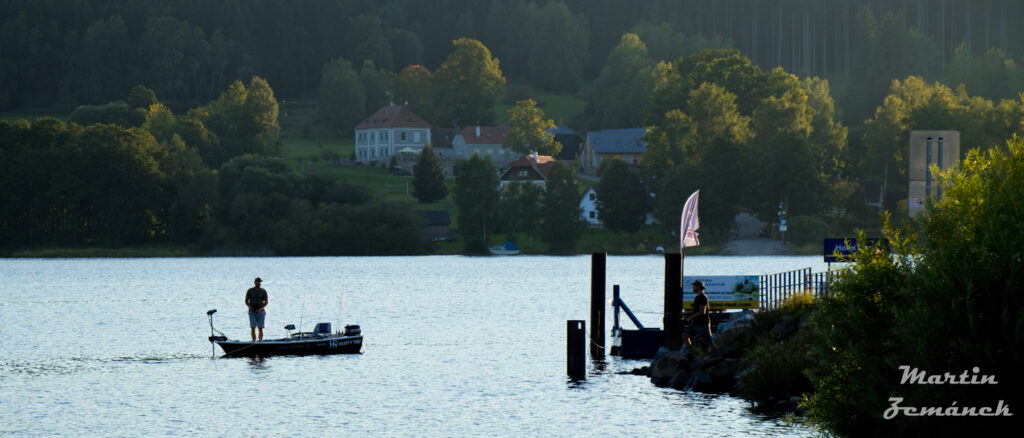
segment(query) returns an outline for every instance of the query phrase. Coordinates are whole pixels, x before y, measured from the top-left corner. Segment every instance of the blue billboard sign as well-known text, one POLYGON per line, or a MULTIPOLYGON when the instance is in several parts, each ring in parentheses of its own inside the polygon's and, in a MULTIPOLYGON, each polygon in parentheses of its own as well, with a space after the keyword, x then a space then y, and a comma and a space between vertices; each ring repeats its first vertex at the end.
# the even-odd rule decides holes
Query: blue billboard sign
MULTIPOLYGON (((847 262, 851 262, 854 254, 858 251, 858 241, 854 238, 835 238, 831 239, 824 239, 823 251, 825 263, 847 262)), ((873 247, 881 244, 886 245, 887 241, 883 239, 871 238, 866 240, 865 244, 869 247, 873 247)))

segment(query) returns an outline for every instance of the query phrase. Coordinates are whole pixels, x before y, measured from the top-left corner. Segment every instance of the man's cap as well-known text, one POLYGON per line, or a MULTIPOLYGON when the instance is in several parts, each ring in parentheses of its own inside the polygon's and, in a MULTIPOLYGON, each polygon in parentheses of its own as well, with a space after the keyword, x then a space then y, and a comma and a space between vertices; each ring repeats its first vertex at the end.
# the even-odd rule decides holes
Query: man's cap
POLYGON ((257 277, 254 281, 255 282, 262 282, 261 278, 257 277))
POLYGON ((705 289, 703 282, 697 280, 693 282, 692 285, 700 288, 701 289, 705 289))

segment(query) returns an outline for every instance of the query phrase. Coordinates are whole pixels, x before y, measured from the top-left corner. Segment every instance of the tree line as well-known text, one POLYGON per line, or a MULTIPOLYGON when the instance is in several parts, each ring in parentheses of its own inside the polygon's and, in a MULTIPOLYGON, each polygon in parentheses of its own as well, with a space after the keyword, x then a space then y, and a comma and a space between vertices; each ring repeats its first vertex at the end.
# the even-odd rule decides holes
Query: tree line
POLYGON ((491 159, 475 154, 458 164, 454 200, 459 213, 459 231, 465 252, 472 254, 486 253, 491 236, 497 232, 503 232, 509 240, 531 241, 535 236, 548 245, 548 252, 554 254, 571 253, 583 230, 583 224, 580 217, 578 182, 574 171, 565 163, 556 162, 550 170, 543 188, 528 182, 514 182, 501 187, 499 183, 499 176, 491 159))
MULTIPOLYGON (((189 2, 158 6, 144 1, 116 10, 105 4, 88 11, 79 9, 91 1, 71 4, 58 15, 29 4, 0 4, 9 17, 0 31, 0 56, 25 55, 21 61, 0 63, 0 74, 7 78, 0 106, 19 107, 28 103, 15 96, 38 85, 40 99, 61 88, 66 102, 104 102, 104 95, 117 95, 110 103, 77 106, 69 119, 80 127, 110 124, 146 134, 165 149, 193 151, 207 168, 218 171, 238 156, 274 157, 278 152, 277 102, 267 80, 257 77, 246 85, 230 78, 256 67, 248 44, 266 37, 238 29, 266 21, 266 11, 280 12, 280 23, 316 12, 343 18, 348 27, 333 30, 335 45, 294 37, 285 60, 326 45, 339 55, 319 63, 276 63, 300 70, 278 76, 286 89, 300 97, 315 89, 320 117, 344 135, 365 116, 390 101, 407 102, 435 127, 494 123, 496 102, 511 79, 555 91, 576 89, 555 66, 537 67, 543 59, 587 66, 572 75, 593 76, 593 86, 585 90, 586 110, 573 125, 595 129, 647 126, 648 156, 640 170, 606 169, 616 183, 605 184, 603 215, 617 231, 631 231, 645 212, 652 212, 666 226, 674 222, 675 201, 696 188, 704 189, 711 234, 724 235, 735 211, 752 211, 765 220, 773 219, 778 203, 784 203, 798 228, 815 230, 809 236, 873 223, 861 185, 890 181, 885 208, 897 211, 905 194, 905 158, 901 155, 911 129, 961 129, 964 148, 991 144, 1020 131, 1021 102, 996 99, 1016 91, 1023 76, 1007 51, 994 47, 980 54, 973 51, 978 39, 965 39, 938 63, 929 34, 909 25, 906 2, 867 2, 857 9, 850 34, 859 39, 852 56, 865 61, 830 80, 757 65, 761 55, 748 56, 718 30, 710 36, 676 31, 691 2, 646 2, 640 7, 626 7, 614 1, 600 2, 606 9, 569 2, 494 1, 424 12, 424 16, 460 12, 466 35, 480 35, 422 45, 430 50, 402 52, 394 41, 414 41, 419 33, 401 30, 403 11, 352 2, 311 2, 284 12, 280 2, 266 1, 267 10, 244 9, 230 1, 219 4, 214 16, 264 18, 247 23, 225 18, 210 33, 208 19, 195 14, 213 6, 195 4, 195 10, 180 9, 189 2), (71 44, 82 39, 96 49, 87 66, 67 57, 75 68, 60 72, 82 78, 57 80, 58 88, 34 82, 50 77, 53 59, 34 65, 38 56, 83 48, 71 44), (562 34, 558 43, 537 38, 545 33, 533 26, 547 16, 560 16, 562 26, 586 34, 589 26, 629 30, 609 44, 607 32, 582 38, 562 34), (547 56, 564 41, 587 41, 588 50, 567 50, 575 55, 608 46, 604 63, 547 56), (656 196, 615 196, 608 190, 639 185, 656 196), (229 63, 240 53, 245 63, 211 70, 198 54, 229 63), (136 87, 122 100, 124 78, 137 78, 155 88, 136 87), (97 16, 79 36, 73 23, 86 16, 97 16), (54 29, 73 29, 61 44, 44 42, 60 33, 54 29), (514 42, 485 31, 495 29, 522 37, 514 42), (311 75, 313 79, 296 88, 294 80, 311 75), (242 45, 232 35, 252 35, 242 45), (661 21, 647 21, 654 10, 661 21), (634 205, 613 205, 616 198, 634 205), (234 48, 233 55, 214 47, 234 48), (156 100, 166 90, 171 99, 156 100), (892 76, 913 71, 923 75, 892 76), (474 18, 483 10, 487 21, 474 18)), ((514 150, 553 150, 542 134, 547 124, 513 129, 514 150)), ((542 111, 526 95, 513 108, 512 120, 544 120, 542 111)), ((715 30, 718 15, 747 3, 725 0, 702 10, 715 30)), ((794 6, 805 18, 853 7, 838 0, 831 6, 794 6)), ((168 214, 142 208, 160 225, 152 236, 170 235, 168 214)), ((918 9, 918 23, 933 23, 935 10, 918 9)), ((951 0, 941 11, 978 11, 951 0)), ((992 0, 988 10, 1013 11, 1014 5, 992 0)), ((839 70, 816 70, 794 64, 795 71, 839 75, 839 70)), ((972 20, 960 20, 968 37, 980 32, 972 20)), ((318 29, 324 22, 312 19, 293 29, 318 29)), ((791 7, 779 3, 776 12, 787 17, 791 7)), ((236 234, 220 232, 223 243, 236 234)), ((529 223, 510 228, 532 230, 529 223)))
MULTIPOLYGON (((1021 75, 1016 58, 1024 52, 1022 30, 1006 21, 1022 13, 1023 4, 1010 0, 924 2, 919 0, 835 0, 815 2, 727 0, 708 3, 695 0, 657 0, 638 3, 620 0, 514 0, 422 2, 403 0, 380 3, 345 0, 318 0, 296 3, 280 0, 206 2, 194 0, 162 2, 152 0, 6 1, 0 2, 0 110, 56 107, 69 108, 119 99, 126 91, 123 84, 142 84, 153 90, 175 111, 210 101, 231 82, 257 75, 267 79, 283 99, 314 98, 320 89, 323 67, 340 58, 349 60, 358 71, 369 60, 375 68, 395 75, 410 64, 437 70, 449 54, 452 40, 470 38, 480 41, 502 60, 509 80, 548 91, 573 93, 598 77, 623 33, 635 33, 646 43, 653 61, 673 61, 703 48, 735 48, 767 71, 777 66, 795 74, 833 78, 844 122, 852 127, 869 117, 892 79, 914 74, 955 87, 963 80, 970 92, 990 99, 1013 97, 1017 90, 1011 78, 1021 75)), ((367 99, 387 99, 375 90, 367 99)), ((616 127, 590 124, 591 129, 616 127)))
POLYGON ((636 232, 650 211, 670 232, 677 223, 682 200, 696 189, 701 189, 703 231, 712 243, 724 238, 735 214, 746 210, 769 222, 776 221, 780 204, 786 210, 798 243, 810 244, 833 233, 877 227, 876 212, 866 204, 879 200, 879 194, 863 191, 863 185, 887 183, 883 209, 906 212, 907 146, 911 129, 959 129, 963 150, 1000 144, 1000 140, 1023 133, 1024 107, 1019 99, 994 101, 969 94, 965 85, 954 88, 916 76, 894 80, 871 118, 850 138, 850 129, 838 120, 838 109, 827 80, 815 77, 801 78, 782 69, 763 70, 735 49, 703 50, 672 62, 645 63, 646 47, 636 34, 625 33, 598 79, 609 101, 635 96, 635 105, 647 108, 641 117, 610 106, 594 105, 589 117, 625 120, 647 127, 645 155, 639 169, 631 169, 624 163, 602 162, 598 210, 607 227, 620 232, 636 232))
POLYGON ((278 104, 266 80, 255 76, 248 84, 234 82, 211 103, 176 116, 156 99, 155 92, 137 85, 125 100, 76 110, 68 123, 52 118, 0 122, 0 186, 8 196, 0 215, 0 241, 6 249, 47 246, 193 245, 205 251, 290 254, 413 254, 425 251, 423 222, 409 205, 376 201, 364 187, 320 176, 297 173, 278 155, 278 104))

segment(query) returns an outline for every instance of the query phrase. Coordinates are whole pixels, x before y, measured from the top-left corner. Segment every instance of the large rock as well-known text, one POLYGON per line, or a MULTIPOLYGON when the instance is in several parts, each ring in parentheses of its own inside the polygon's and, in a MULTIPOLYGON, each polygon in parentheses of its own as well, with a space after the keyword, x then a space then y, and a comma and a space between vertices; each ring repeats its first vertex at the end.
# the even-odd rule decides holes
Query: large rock
POLYGON ((713 381, 707 372, 703 370, 695 370, 691 375, 685 387, 698 392, 713 392, 713 381))
POLYGON ((730 391, 735 387, 737 380, 734 368, 738 361, 735 359, 726 359, 706 370, 712 382, 707 392, 725 393, 730 391))
POLYGON ((685 389, 689 379, 690 375, 688 371, 684 369, 679 369, 676 373, 668 382, 668 386, 672 388, 681 390, 685 389))
POLYGON ((668 384, 670 380, 680 369, 687 370, 689 366, 686 355, 676 351, 666 351, 664 353, 660 352, 657 354, 650 367, 650 373, 651 379, 656 385, 663 386, 668 384))

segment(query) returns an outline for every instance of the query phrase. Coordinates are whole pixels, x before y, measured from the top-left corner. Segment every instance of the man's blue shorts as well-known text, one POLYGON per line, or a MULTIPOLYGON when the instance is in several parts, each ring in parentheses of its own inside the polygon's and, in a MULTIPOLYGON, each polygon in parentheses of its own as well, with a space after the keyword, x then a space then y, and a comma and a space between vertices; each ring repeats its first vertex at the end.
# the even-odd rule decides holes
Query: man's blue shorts
POLYGON ((249 314, 250 326, 252 328, 264 328, 264 323, 265 321, 266 311, 264 310, 257 313, 250 311, 247 313, 249 314))

